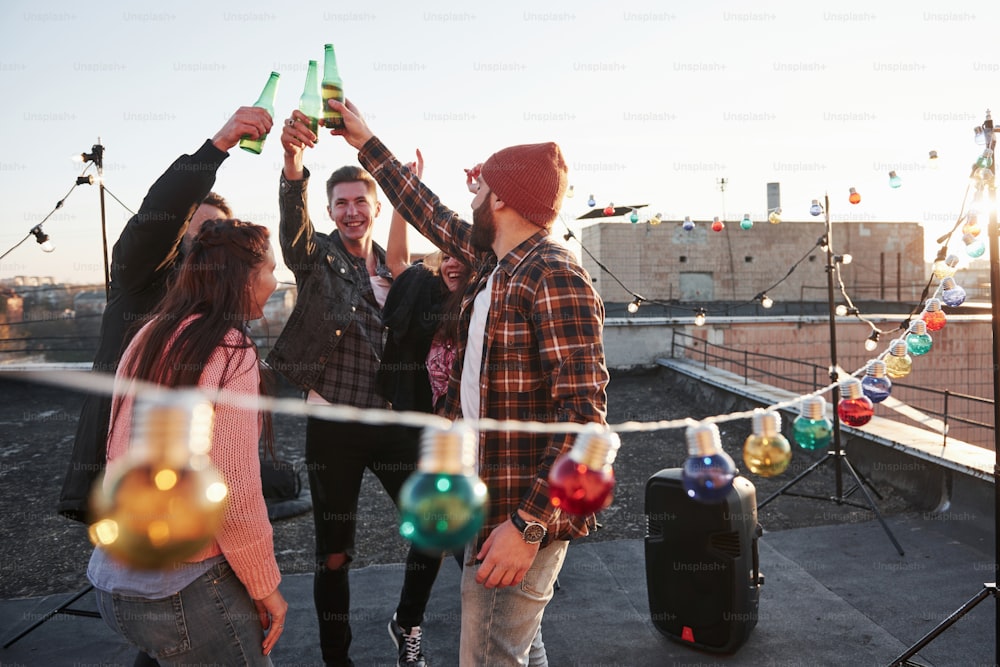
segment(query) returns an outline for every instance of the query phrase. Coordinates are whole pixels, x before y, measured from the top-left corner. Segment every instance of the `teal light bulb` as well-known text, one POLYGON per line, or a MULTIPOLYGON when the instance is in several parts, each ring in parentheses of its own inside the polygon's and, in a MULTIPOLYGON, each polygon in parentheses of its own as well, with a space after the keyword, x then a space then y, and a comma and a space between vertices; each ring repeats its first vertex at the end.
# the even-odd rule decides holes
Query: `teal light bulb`
POLYGON ((833 424, 826 416, 826 400, 820 396, 810 396, 803 399, 800 410, 800 414, 793 422, 793 438, 802 449, 809 450, 815 450, 828 446, 831 442, 833 431, 833 424))
POLYGON ((404 482, 399 495, 399 533, 419 548, 431 552, 441 552, 457 549, 473 539, 483 524, 487 497, 486 485, 475 474, 475 441, 471 431, 467 427, 455 425, 446 430, 427 429, 423 435, 420 460, 417 470, 404 482))
POLYGON ((639 219, 639 215, 635 209, 633 209, 630 218, 631 223, 634 224, 638 223, 639 219))
POLYGON ((917 356, 924 355, 930 351, 933 342, 931 337, 927 332, 926 322, 922 320, 915 320, 910 324, 906 338, 907 348, 910 354, 917 356))
POLYGON ((748 230, 752 228, 754 223, 750 217, 750 213, 744 214, 744 216, 740 224, 743 230, 748 230))
POLYGON ((901 178, 897 175, 895 171, 889 171, 889 184, 891 188, 896 189, 900 188, 902 184, 901 178))
POLYGON ((963 235, 963 241, 965 244, 965 249, 968 256, 972 258, 977 258, 982 256, 985 252, 985 244, 981 239, 968 233, 963 235))

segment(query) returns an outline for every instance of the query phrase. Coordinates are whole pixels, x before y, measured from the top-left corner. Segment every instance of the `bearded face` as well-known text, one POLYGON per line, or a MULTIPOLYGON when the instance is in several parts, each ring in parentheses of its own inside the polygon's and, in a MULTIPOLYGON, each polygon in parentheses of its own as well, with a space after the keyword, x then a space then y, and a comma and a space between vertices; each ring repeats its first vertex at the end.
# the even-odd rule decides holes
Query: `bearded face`
POLYGON ((479 206, 473 210, 473 223, 471 235, 471 243, 476 249, 487 251, 491 250, 496 237, 497 227, 490 203, 489 196, 484 197, 479 206))

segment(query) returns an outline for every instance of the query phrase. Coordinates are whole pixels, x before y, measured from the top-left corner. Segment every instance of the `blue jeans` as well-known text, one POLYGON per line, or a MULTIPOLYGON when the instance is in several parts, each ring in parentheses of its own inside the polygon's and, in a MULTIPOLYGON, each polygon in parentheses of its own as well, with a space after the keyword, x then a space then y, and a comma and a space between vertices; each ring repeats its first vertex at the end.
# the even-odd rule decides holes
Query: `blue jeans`
POLYGON ((96 590, 98 611, 111 629, 148 655, 158 660, 160 665, 180 665, 199 664, 272 666, 270 658, 262 654, 263 630, 252 599, 228 563, 223 560, 175 595, 157 600, 96 590))
POLYGON ((511 667, 529 665, 533 667, 545 667, 548 663, 541 637, 541 621, 546 606, 552 597, 556 580, 563 564, 569 541, 555 541, 539 551, 532 565, 519 585, 489 589, 475 581, 475 577, 482 564, 468 565, 475 553, 475 542, 470 543, 461 582, 461 614, 460 666, 465 667, 511 667))

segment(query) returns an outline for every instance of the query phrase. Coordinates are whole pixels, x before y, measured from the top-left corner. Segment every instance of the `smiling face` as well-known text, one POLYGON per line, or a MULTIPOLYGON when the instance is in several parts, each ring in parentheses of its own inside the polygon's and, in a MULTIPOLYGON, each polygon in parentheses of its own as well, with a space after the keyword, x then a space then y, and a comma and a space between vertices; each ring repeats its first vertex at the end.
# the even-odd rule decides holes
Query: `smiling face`
POLYGON ((453 292, 466 282, 467 282, 470 274, 470 270, 456 258, 444 254, 439 271, 443 281, 449 292, 453 292))
POLYGON ((358 181, 336 183, 332 190, 328 212, 335 223, 344 244, 348 251, 358 256, 366 256, 369 245, 370 246, 374 220, 380 210, 380 204, 364 182, 358 181))

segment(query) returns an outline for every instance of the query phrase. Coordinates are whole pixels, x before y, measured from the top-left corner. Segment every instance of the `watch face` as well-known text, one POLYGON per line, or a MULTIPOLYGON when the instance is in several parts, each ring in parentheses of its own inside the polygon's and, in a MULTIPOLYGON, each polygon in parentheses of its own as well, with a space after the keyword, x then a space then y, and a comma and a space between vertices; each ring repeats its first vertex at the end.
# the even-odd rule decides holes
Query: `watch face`
POLYGON ((529 523, 523 531, 523 537, 525 541, 530 544, 540 543, 544 538, 546 531, 543 525, 536 523, 529 523))

